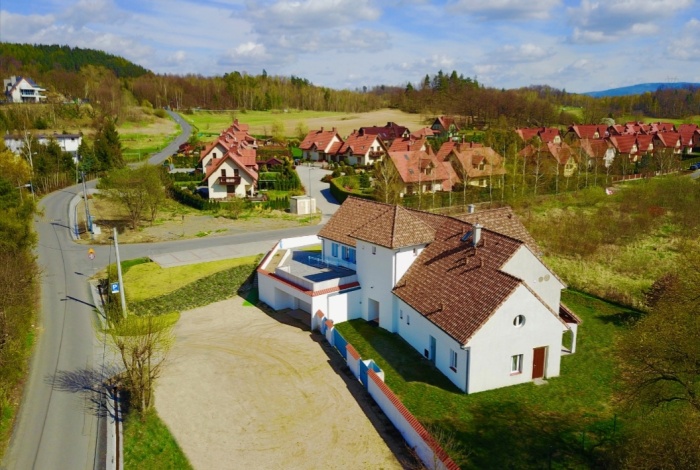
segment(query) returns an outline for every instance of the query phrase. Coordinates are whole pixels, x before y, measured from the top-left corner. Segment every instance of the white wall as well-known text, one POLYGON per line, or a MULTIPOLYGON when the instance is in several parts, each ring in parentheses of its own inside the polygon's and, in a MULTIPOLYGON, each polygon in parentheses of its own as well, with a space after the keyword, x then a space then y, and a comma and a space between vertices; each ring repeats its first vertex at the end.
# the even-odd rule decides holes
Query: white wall
POLYGON ((222 144, 218 143, 202 158, 202 168, 204 173, 206 173, 209 166, 211 165, 214 158, 223 158, 223 155, 228 151, 222 144))
POLYGON ((547 303, 554 312, 559 312, 561 294, 561 290, 565 287, 547 267, 523 244, 514 255, 502 268, 503 271, 516 277, 522 280, 547 303))
POLYGON ((397 298, 397 308, 399 317, 397 333, 411 345, 420 354, 425 357, 426 349, 430 354, 430 335, 436 339, 435 366, 454 384, 463 391, 467 391, 468 352, 462 349, 457 341, 452 338, 407 304, 397 298), (450 350, 457 352, 457 365, 456 372, 450 369, 450 350))
POLYGON ((254 183, 253 178, 247 173, 234 164, 233 161, 229 159, 221 164, 219 168, 211 174, 208 180, 209 194, 209 199, 223 199, 229 196, 243 197, 247 196, 246 187, 251 187, 254 183), (241 180, 240 184, 235 186, 235 193, 231 194, 227 193, 227 186, 218 183, 218 180, 221 175, 222 168, 226 170, 226 177, 234 177, 234 170, 238 168, 241 180))
POLYGON ((393 293, 392 292, 395 266, 394 261, 394 250, 375 245, 361 240, 357 240, 356 248, 358 281, 362 287, 362 315, 363 319, 369 319, 369 298, 379 302, 379 326, 392 332, 393 293))
POLYGON ((548 347, 545 368, 545 378, 558 376, 560 372, 560 363, 563 332, 566 328, 553 313, 548 310, 525 286, 520 285, 473 337, 467 344, 470 349, 469 393, 524 383, 532 381, 533 349, 544 346, 548 347), (511 356, 523 354, 522 374, 511 374, 511 356), (525 316, 525 323, 518 328, 513 325, 514 318, 521 314, 525 316))

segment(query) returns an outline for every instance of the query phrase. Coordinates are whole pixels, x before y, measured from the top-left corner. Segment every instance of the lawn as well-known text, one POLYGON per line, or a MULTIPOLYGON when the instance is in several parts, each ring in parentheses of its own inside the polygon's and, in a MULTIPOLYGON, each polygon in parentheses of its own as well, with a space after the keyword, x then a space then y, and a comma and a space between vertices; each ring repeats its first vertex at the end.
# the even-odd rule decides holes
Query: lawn
POLYGON ((138 302, 162 296, 173 292, 189 284, 216 273, 243 265, 251 265, 257 260, 259 256, 250 256, 241 258, 221 260, 190 265, 165 268, 161 268, 157 263, 149 262, 131 266, 124 275, 124 284, 128 287, 126 291, 129 302, 138 302))
POLYGON ((599 450, 610 444, 617 425, 615 414, 611 404, 614 382, 615 361, 612 348, 616 336, 623 330, 626 319, 638 313, 577 292, 566 291, 561 299, 584 320, 580 328, 576 354, 562 358, 561 377, 549 379, 545 386, 527 384, 467 395, 459 391, 425 359, 398 336, 359 320, 338 324, 337 328, 365 359, 372 358, 386 373, 386 382, 413 414, 427 427, 442 430, 456 439, 459 445, 450 455, 464 468, 516 468, 545 467, 551 464, 551 468, 585 468, 598 465, 599 450))
POLYGON ((124 424, 124 469, 145 469, 154 470, 179 469, 185 470, 193 468, 168 429, 158 416, 154 409, 141 415, 134 413, 127 415, 124 424))

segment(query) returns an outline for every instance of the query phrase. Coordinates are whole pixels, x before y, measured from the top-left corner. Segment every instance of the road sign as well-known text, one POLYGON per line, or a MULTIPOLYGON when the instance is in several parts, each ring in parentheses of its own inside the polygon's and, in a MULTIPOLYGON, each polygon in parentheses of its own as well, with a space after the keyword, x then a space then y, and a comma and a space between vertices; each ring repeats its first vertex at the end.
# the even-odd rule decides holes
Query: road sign
POLYGON ((90 248, 88 251, 88 256, 90 260, 94 260, 96 256, 95 252, 93 248, 90 248))
POLYGON ((111 293, 114 294, 119 293, 119 283, 117 282, 113 282, 115 283, 111 283, 111 293))

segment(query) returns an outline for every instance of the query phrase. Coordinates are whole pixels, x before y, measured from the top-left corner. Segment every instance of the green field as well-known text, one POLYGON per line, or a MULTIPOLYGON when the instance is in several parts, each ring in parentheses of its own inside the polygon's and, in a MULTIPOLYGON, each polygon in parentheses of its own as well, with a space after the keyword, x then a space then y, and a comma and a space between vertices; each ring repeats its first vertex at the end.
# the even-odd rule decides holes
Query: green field
POLYGON ((124 423, 124 469, 136 469, 163 470, 170 469, 187 470, 192 468, 189 462, 167 427, 158 416, 154 409, 143 414, 130 414, 126 416, 124 423))
POLYGON ((456 442, 450 454, 462 468, 513 468, 515 462, 522 468, 566 468, 590 468, 600 464, 599 452, 607 448, 616 437, 616 419, 612 406, 616 363, 612 350, 616 337, 623 332, 625 320, 637 312, 577 292, 566 291, 561 299, 583 319, 579 334, 576 353, 562 358, 561 377, 548 379, 546 386, 538 386, 531 383, 467 395, 458 390, 425 359, 397 335, 371 325, 363 320, 355 320, 336 325, 345 338, 353 345, 364 359, 373 359, 385 373, 385 381, 407 407, 425 426, 443 436, 451 436, 456 442))

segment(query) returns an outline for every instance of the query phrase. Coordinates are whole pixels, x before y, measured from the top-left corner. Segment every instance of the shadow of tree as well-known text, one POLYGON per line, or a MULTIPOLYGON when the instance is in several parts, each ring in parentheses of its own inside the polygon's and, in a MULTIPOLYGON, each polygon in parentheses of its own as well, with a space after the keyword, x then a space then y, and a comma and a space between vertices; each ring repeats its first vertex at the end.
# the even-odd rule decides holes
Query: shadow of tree
POLYGON ((73 371, 59 371, 54 375, 46 375, 45 382, 57 391, 79 394, 84 398, 84 402, 88 412, 100 418, 107 417, 114 419, 116 418, 112 408, 105 406, 107 400, 115 400, 116 382, 115 378, 120 374, 121 370, 115 366, 102 369, 84 368, 73 371))
POLYGON ((461 468, 497 468, 506 469, 539 468, 597 468, 603 466, 604 455, 600 452, 610 441, 610 431, 607 427, 608 422, 573 413, 561 413, 544 411, 531 406, 524 406, 514 401, 476 404, 470 411, 472 418, 465 427, 465 420, 448 419, 432 423, 450 430, 464 447, 456 457, 461 468))

